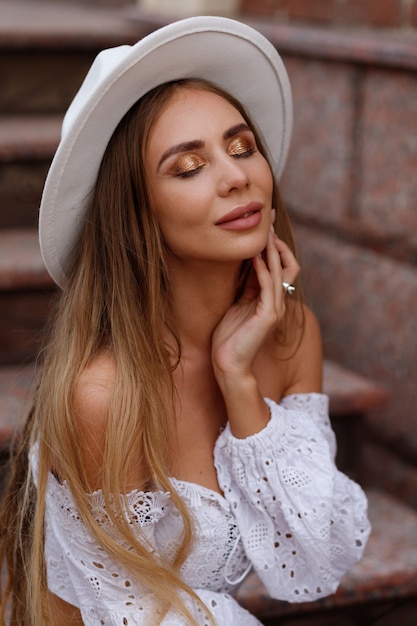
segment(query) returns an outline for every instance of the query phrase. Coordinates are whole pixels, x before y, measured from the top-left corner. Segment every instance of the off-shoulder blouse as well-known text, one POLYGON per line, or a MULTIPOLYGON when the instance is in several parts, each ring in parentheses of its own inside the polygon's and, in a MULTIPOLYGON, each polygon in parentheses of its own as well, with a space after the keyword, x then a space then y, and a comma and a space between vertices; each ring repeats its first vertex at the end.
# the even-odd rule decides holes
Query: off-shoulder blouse
MULTIPOLYGON (((249 571, 254 569, 273 598, 294 602, 310 601, 333 593, 342 577, 362 555, 370 530, 367 514, 367 501, 362 489, 335 467, 336 442, 328 416, 328 397, 322 394, 313 393, 287 396, 278 404, 266 398, 272 417, 263 430, 245 439, 235 439, 228 424, 219 436, 214 449, 215 466, 223 495, 197 484, 171 479, 172 484, 188 506, 193 518, 195 528, 192 549, 181 570, 181 575, 208 607, 219 626, 254 626, 261 623, 237 603, 233 596, 249 571)), ((47 488, 45 530, 45 554, 49 589, 59 597, 80 609, 84 623, 88 626, 145 626, 153 622, 158 612, 157 602, 138 577, 134 578, 93 539, 76 509, 69 486, 49 474, 47 488)), ((182 520, 172 502, 170 492, 156 491, 151 492, 133 491, 126 497, 129 516, 139 535, 161 555, 168 558, 174 554, 182 529, 182 520)), ((108 521, 102 495, 100 490, 88 496, 97 519, 108 521)), ((184 594, 184 600, 200 625, 211 624, 200 605, 184 594)), ((162 621, 163 626, 187 626, 184 619, 172 609, 162 621)), ((35 445, 31 452, 31 464, 36 482, 39 451, 35 445)))

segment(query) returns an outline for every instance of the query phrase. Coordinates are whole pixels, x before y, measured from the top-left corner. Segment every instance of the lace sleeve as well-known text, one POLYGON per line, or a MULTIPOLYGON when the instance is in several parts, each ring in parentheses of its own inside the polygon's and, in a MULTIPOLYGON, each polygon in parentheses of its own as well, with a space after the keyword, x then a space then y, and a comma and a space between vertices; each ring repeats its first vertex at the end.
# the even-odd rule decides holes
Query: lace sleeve
POLYGON ((327 413, 327 397, 320 394, 306 394, 287 398, 279 405, 265 398, 271 412, 271 420, 262 431, 246 439, 238 439, 233 436, 228 424, 216 443, 215 460, 220 484, 235 513, 247 554, 272 597, 292 602, 310 601, 334 592, 342 576, 362 555, 370 529, 367 517, 367 500, 361 488, 337 469, 334 463, 335 441, 327 413))

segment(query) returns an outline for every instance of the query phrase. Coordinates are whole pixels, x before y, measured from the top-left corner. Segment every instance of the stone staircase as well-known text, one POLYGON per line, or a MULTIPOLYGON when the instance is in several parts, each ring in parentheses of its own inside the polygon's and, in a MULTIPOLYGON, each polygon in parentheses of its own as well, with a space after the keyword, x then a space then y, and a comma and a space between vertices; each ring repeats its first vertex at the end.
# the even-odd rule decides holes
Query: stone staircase
POLYGON ((104 47, 135 41, 141 33, 137 25, 133 26, 120 12, 110 9, 97 10, 82 6, 17 1, 13 3, 0 2, 0 270, 0 365, 8 365, 32 359, 38 351, 40 337, 55 289, 43 267, 38 247, 36 229, 40 196, 49 165, 59 140, 62 116, 98 51, 104 47))
MULTIPOLYGON (((30 400, 33 381, 33 365, 55 294, 55 288, 42 263, 36 232, 38 206, 45 175, 58 142, 62 116, 96 53, 104 47, 134 41, 153 28, 151 20, 128 20, 128 11, 94 7, 0 1, 0 373, 0 455, 6 455, 12 437, 19 429, 30 400)), ((269 599, 255 576, 250 577, 241 589, 240 598, 265 624, 299 625, 310 624, 345 626, 377 624, 381 626, 411 626, 417 613, 417 512, 382 491, 369 490, 370 514, 373 524, 373 532, 364 558, 345 579, 337 594, 318 602, 301 605, 290 605, 269 599)), ((331 413, 339 444, 338 465, 367 486, 360 455, 364 413, 381 405, 386 399, 385 391, 373 383, 327 360, 325 367, 325 388, 331 399, 331 413)))

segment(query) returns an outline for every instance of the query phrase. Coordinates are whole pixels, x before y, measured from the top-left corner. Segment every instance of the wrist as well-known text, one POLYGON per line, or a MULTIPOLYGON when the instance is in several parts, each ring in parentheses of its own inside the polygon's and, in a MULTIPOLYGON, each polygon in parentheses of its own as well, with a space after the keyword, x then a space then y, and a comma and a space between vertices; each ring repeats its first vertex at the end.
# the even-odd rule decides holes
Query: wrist
POLYGON ((246 438, 262 430, 268 424, 270 417, 270 413, 269 408, 259 390, 257 382, 253 375, 241 376, 237 379, 234 377, 224 379, 221 385, 219 384, 223 397, 225 403, 227 415, 231 430, 234 436, 238 438, 246 438))
POLYGON ((247 390, 257 386, 257 382, 252 372, 236 368, 231 368, 226 371, 216 367, 214 367, 214 372, 216 380, 224 396, 229 395, 239 394, 247 390))

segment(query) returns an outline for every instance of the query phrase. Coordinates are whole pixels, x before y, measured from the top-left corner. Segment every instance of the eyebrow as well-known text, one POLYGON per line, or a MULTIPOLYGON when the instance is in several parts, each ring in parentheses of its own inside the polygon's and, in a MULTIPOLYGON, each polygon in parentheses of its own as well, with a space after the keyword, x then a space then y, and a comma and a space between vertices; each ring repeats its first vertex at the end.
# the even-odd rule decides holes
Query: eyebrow
POLYGON ((192 141, 182 142, 171 147, 164 152, 159 161, 157 169, 159 170, 160 167, 165 160, 171 156, 178 153, 190 151, 200 149, 204 147, 204 142, 200 140, 194 140, 192 141))
POLYGON ((223 135, 223 140, 227 140, 233 137, 237 134, 244 131, 248 131, 252 132, 252 131, 246 123, 241 123, 236 125, 225 131, 223 135))
MULTIPOLYGON (((203 148, 205 144, 202 140, 190 140, 192 141, 182 142, 171 147, 164 152, 160 159, 158 163, 157 170, 158 170, 164 161, 171 156, 175 154, 196 150, 203 148)), ((223 135, 223 140, 227 140, 233 137, 240 132, 247 131, 253 132, 246 123, 240 123, 226 130, 223 135)))

